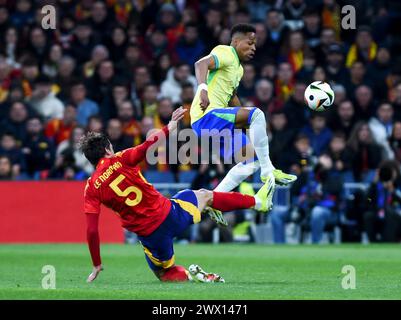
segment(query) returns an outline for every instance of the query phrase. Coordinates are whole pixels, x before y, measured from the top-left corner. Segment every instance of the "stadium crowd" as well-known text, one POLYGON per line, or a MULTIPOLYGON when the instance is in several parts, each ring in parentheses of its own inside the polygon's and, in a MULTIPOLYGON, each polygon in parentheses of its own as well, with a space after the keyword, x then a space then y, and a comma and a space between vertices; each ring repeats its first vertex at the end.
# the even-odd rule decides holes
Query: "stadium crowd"
MULTIPOLYGON (((237 92, 244 106, 256 106, 265 112, 268 122, 272 162, 277 168, 297 174, 299 178, 291 189, 292 203, 300 210, 271 213, 276 242, 285 242, 284 226, 287 221, 296 221, 312 230, 312 241, 319 242, 325 227, 339 222, 338 211, 345 220, 356 225, 348 234, 348 241, 359 239, 361 230, 366 230, 370 241, 399 241, 401 237, 401 188, 399 169, 401 157, 401 27, 397 20, 401 17, 401 4, 395 0, 368 1, 300 0, 241 1, 231 0, 187 1, 137 0, 105 0, 60 1, 0 0, 0 180, 49 179, 85 180, 94 170, 77 148, 79 139, 88 131, 107 132, 115 152, 141 143, 149 130, 166 124, 175 108, 180 105, 189 109, 197 87, 193 64, 217 45, 230 43, 230 28, 236 23, 253 23, 256 29, 257 49, 254 59, 244 64, 244 76, 237 92), (304 90, 309 83, 317 80, 330 82, 336 96, 334 104, 327 112, 312 113, 303 102, 304 90), (346 4, 354 5, 356 12, 356 30, 341 28, 341 7, 346 4), (46 4, 55 5, 57 13, 56 29, 43 29, 41 7, 46 4), (352 201, 343 196, 345 182, 365 183, 369 192, 352 194, 352 201)), ((143 162, 143 170, 159 177, 171 175, 173 180, 191 182, 194 188, 215 186, 228 169, 226 165, 148 165, 143 162)), ((181 127, 190 127, 189 112, 181 127)), ((161 158, 168 152, 159 152, 161 158)))

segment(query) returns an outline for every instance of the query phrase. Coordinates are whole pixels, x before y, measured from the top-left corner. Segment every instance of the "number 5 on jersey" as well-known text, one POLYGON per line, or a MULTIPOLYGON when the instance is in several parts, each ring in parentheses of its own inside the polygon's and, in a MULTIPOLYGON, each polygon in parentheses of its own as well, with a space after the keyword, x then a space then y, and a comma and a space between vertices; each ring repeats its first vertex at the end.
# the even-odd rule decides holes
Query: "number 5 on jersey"
POLYGON ((139 204, 141 202, 142 198, 142 194, 141 190, 134 186, 130 186, 125 189, 126 190, 121 190, 119 186, 118 186, 126 177, 121 174, 109 184, 110 188, 119 196, 122 197, 126 197, 125 204, 129 206, 135 206, 139 204), (132 193, 135 193, 135 199, 131 199, 127 197, 132 193))

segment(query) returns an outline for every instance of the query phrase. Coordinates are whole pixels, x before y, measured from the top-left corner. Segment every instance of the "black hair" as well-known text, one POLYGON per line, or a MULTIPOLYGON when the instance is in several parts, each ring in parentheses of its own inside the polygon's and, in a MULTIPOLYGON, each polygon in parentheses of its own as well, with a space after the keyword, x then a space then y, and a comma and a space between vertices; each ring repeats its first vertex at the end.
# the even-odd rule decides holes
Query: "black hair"
POLYGON ((233 37, 236 33, 240 33, 245 34, 250 32, 255 33, 256 33, 256 31, 255 27, 249 24, 238 24, 234 26, 233 27, 231 30, 231 37, 233 37))
POLYGON ((110 142, 106 135, 102 133, 90 132, 83 137, 81 139, 79 143, 79 149, 85 156, 93 166, 96 166, 101 158, 107 153, 105 149, 110 147, 110 142))

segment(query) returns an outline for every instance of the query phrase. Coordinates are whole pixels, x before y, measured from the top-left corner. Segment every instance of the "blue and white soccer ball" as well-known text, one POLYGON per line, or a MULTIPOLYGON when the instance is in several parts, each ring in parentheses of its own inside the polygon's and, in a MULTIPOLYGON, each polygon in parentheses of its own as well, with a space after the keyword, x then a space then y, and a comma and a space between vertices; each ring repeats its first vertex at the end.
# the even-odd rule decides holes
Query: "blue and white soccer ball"
POLYGON ((334 92, 328 83, 321 81, 315 81, 309 85, 306 89, 304 94, 304 98, 305 102, 309 108, 315 111, 320 111, 318 112, 324 111, 330 107, 333 103, 335 97, 334 92))

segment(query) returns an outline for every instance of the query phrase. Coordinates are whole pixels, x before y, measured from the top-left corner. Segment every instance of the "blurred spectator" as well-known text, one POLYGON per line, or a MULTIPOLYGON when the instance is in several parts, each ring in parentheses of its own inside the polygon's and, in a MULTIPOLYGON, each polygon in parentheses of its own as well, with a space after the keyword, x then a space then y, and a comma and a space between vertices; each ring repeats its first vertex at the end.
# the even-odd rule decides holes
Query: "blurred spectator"
POLYGON ((24 92, 24 96, 29 98, 32 94, 34 83, 36 79, 39 75, 39 67, 37 61, 31 58, 27 58, 22 61, 21 77, 21 82, 24 92))
POLYGON ((345 135, 341 132, 334 133, 327 150, 322 154, 331 158, 332 166, 331 170, 332 174, 337 176, 342 177, 346 171, 350 169, 349 164, 349 160, 346 153, 346 142, 345 135))
MULTIPOLYGON (((151 81, 151 75, 150 71, 148 67, 144 65, 139 65, 141 66, 136 67, 134 71, 134 76, 133 83, 131 83, 131 95, 135 105, 137 106, 140 105, 140 101, 144 93, 145 86, 152 82, 151 81)), ((137 113, 138 116, 143 116, 141 112, 137 113)))
POLYGON ((0 155, 0 180, 13 180, 13 175, 11 162, 9 157, 4 155, 0 155))
MULTIPOLYGON (((191 83, 187 82, 182 85, 181 96, 180 95, 181 101, 180 105, 181 105, 188 110, 184 116, 183 121, 182 119, 182 124, 184 128, 190 128, 190 111, 191 105, 195 95, 194 89, 191 83)), ((179 107, 179 105, 175 107, 179 107)))
POLYGON ((326 116, 322 113, 316 112, 311 115, 309 124, 303 128, 302 133, 308 136, 311 145, 315 155, 319 157, 329 143, 332 137, 332 133, 330 129, 326 127, 326 116))
POLYGON ((153 117, 155 116, 157 111, 157 107, 158 89, 156 85, 152 83, 150 83, 145 86, 143 93, 142 102, 142 114, 145 116, 153 117))
POLYGON ((17 101, 11 104, 7 118, 3 119, 0 123, 0 132, 11 132, 16 139, 19 146, 21 146, 26 137, 26 121, 29 115, 28 107, 22 102, 17 101))
MULTIPOLYGON (((118 74, 122 77, 128 80, 132 78, 132 72, 133 72, 135 68, 139 66, 141 62, 142 54, 140 48, 135 44, 129 44, 126 48, 124 52, 124 57, 117 62, 116 65, 116 69, 118 70, 118 74)), ((156 63, 156 71, 160 71, 158 70, 160 66, 156 63)))
POLYGON ((286 42, 283 47, 283 51, 280 60, 288 62, 291 66, 294 73, 298 72, 302 67, 305 53, 310 50, 307 46, 305 42, 303 33, 300 31, 291 31, 288 36, 286 42))
POLYGON ((108 13, 108 8, 106 7, 106 3, 102 1, 95 1, 92 6, 91 11, 90 18, 89 20, 91 24, 92 28, 97 34, 97 35, 101 37, 104 42, 105 39, 105 30, 109 30, 110 26, 111 25, 113 21, 112 17, 113 16, 108 13))
POLYGON ((361 120, 360 122, 356 123, 352 131, 349 139, 347 143, 347 156, 351 164, 353 176, 347 178, 347 182, 357 181, 358 182, 369 182, 373 181, 375 170, 379 165, 383 158, 382 157, 383 152, 381 147, 375 143, 371 132, 368 123, 361 120))
POLYGON ((360 61, 354 61, 350 69, 350 74, 349 78, 347 78, 345 83, 344 84, 345 87, 347 92, 347 96, 352 99, 355 97, 355 89, 359 86, 367 83, 365 77, 366 73, 366 69, 364 64, 360 61))
POLYGON ((277 78, 275 82, 275 93, 277 97, 280 101, 286 102, 289 98, 294 89, 294 75, 292 67, 290 63, 288 62, 281 62, 278 67, 277 78))
POLYGON ((338 222, 338 213, 340 202, 340 197, 342 189, 342 180, 337 176, 333 176, 331 173, 333 166, 332 160, 326 155, 322 155, 319 159, 317 165, 313 171, 305 173, 305 175, 300 178, 305 179, 304 184, 298 197, 298 202, 300 209, 302 209, 308 214, 310 210, 309 222, 312 236, 312 243, 318 244, 321 241, 326 225, 336 225, 338 222))
POLYGON ((60 143, 57 149, 56 153, 56 157, 55 164, 49 174, 49 178, 61 178, 67 180, 84 180, 93 173, 93 167, 83 154, 79 150, 79 141, 85 135, 85 130, 82 126, 78 126, 73 129, 69 138, 60 143))
POLYGON ((353 103, 349 100, 345 100, 337 106, 332 114, 330 114, 328 121, 328 127, 334 132, 341 132, 345 134, 346 139, 348 139, 350 135, 356 121, 356 116, 354 107, 353 103))
POLYGON ((259 46, 254 59, 258 60, 257 57, 268 51, 268 55, 275 60, 278 58, 278 55, 283 44, 288 35, 289 29, 285 22, 283 13, 275 8, 271 8, 267 13, 265 23, 267 30, 266 38, 263 45, 259 46))
POLYGON ((400 174, 399 163, 392 161, 385 161, 380 166, 378 174, 378 179, 371 183, 367 196, 368 208, 364 215, 364 226, 370 242, 399 242, 401 239, 401 209, 400 205, 401 201, 401 193, 400 174))
POLYGON ((200 34, 205 45, 205 51, 210 52, 213 48, 219 44, 219 35, 222 29, 221 22, 222 24, 222 12, 219 6, 210 5, 207 9, 204 16, 205 22, 200 24, 200 34))
POLYGON ((169 54, 165 53, 158 57, 153 67, 152 73, 152 77, 156 84, 159 85, 166 79, 168 71, 169 71, 172 66, 172 62, 169 54))
POLYGON ((290 128, 301 129, 306 125, 308 121, 310 111, 305 106, 304 97, 304 93, 306 88, 306 84, 302 82, 298 81, 295 84, 293 93, 292 94, 287 101, 284 106, 284 110, 287 116, 290 128))
POLYGON ((325 66, 325 70, 327 75, 328 80, 335 83, 344 83, 349 76, 348 72, 344 65, 344 58, 343 51, 342 47, 338 44, 333 44, 328 47, 327 52, 327 61, 325 66))
POLYGON ((113 114, 114 110, 111 110, 112 94, 112 80, 115 74, 114 65, 112 61, 108 60, 105 60, 100 62, 96 71, 93 77, 89 78, 86 84, 86 87, 88 91, 88 98, 92 100, 98 104, 102 118, 106 121, 113 114))
POLYGON ((399 121, 395 121, 393 125, 391 136, 389 138, 389 144, 394 155, 395 160, 396 160, 401 163, 401 122, 399 121))
POLYGON ((63 55, 63 50, 61 46, 57 44, 55 44, 51 46, 49 51, 42 66, 42 73, 47 76, 53 80, 57 76, 59 64, 63 55))
POLYGON ((18 28, 21 28, 32 23, 34 19, 34 12, 31 1, 29 0, 17 0, 15 3, 15 12, 11 15, 10 19, 13 24, 14 25, 18 28))
POLYGON ((378 48, 376 58, 368 66, 367 70, 367 74, 372 78, 374 78, 374 91, 376 96, 378 100, 386 99, 388 98, 387 93, 388 90, 387 85, 387 79, 390 73, 391 69, 391 55, 389 50, 386 46, 382 46, 378 48))
POLYGON ((272 115, 268 118, 270 122, 270 132, 269 136, 271 140, 269 141, 270 157, 274 164, 280 163, 279 159, 286 151, 291 149, 296 133, 295 129, 288 126, 287 115, 282 111, 276 111, 271 114, 272 115))
POLYGON ((8 157, 11 162, 12 168, 12 172, 15 177, 19 175, 26 170, 26 165, 25 158, 20 148, 17 144, 17 141, 12 133, 6 132, 1 136, 0 147, 0 155, 8 157))
POLYGON ((193 66, 196 61, 201 58, 205 51, 205 45, 199 37, 198 27, 196 23, 188 23, 185 27, 184 33, 178 41, 176 49, 179 59, 183 62, 191 66, 193 66))
POLYGON ((58 119, 62 119, 64 110, 64 106, 62 102, 57 98, 51 90, 51 82, 49 78, 45 75, 41 75, 35 82, 34 90, 31 97, 29 102, 38 114, 47 120, 55 118, 58 119))
POLYGON ((362 120, 369 120, 371 117, 375 115, 376 111, 376 107, 373 94, 371 87, 370 87, 366 85, 361 85, 356 88, 355 93, 355 105, 356 113, 358 114, 358 118, 362 120))
POLYGON ((58 74, 56 78, 55 77, 55 82, 59 88, 60 92, 58 94, 59 98, 64 101, 70 99, 70 93, 71 87, 74 81, 74 71, 76 67, 76 62, 72 57, 68 56, 63 56, 60 60, 58 67, 58 74))
POLYGON ((394 86, 393 91, 392 103, 394 110, 394 117, 397 121, 401 121, 401 82, 394 86))
POLYGON ((126 33, 124 29, 120 26, 115 26, 111 31, 110 38, 108 42, 108 47, 112 61, 119 61, 123 59, 125 55, 125 51, 128 44, 128 41, 126 33))
POLYGON ((269 114, 272 112, 277 111, 281 109, 283 105, 283 103, 274 98, 274 92, 273 83, 266 79, 261 79, 256 82, 255 88, 255 96, 251 100, 255 106, 264 111, 267 119, 269 114))
POLYGON ((123 133, 123 127, 121 121, 117 119, 110 119, 107 125, 106 132, 115 152, 121 151, 125 149, 129 148, 133 146, 133 140, 123 133))
POLYGON ((294 141, 293 145, 282 154, 279 159, 277 166, 294 174, 299 175, 307 168, 312 167, 315 161, 312 153, 313 151, 310 145, 309 139, 306 135, 302 134, 298 134, 294 141))
POLYGON ((393 127, 393 108, 391 104, 387 102, 382 102, 379 106, 377 112, 377 117, 372 117, 369 121, 369 127, 373 135, 374 141, 382 147, 384 152, 383 157, 385 159, 393 159, 394 155, 389 144, 389 139, 392 133, 393 127))
POLYGON ((285 2, 283 12, 284 16, 286 19, 288 24, 294 29, 296 29, 302 26, 302 18, 303 14, 307 7, 304 0, 289 0, 285 2))
MULTIPOLYGON (((255 67, 251 64, 248 63, 243 65, 244 73, 240 83, 237 89, 237 94, 243 98, 248 98, 253 96, 254 94, 255 88, 255 84, 256 72, 255 67)), ((271 96, 273 93, 273 88, 271 88, 271 96)))
POLYGON ((45 127, 45 131, 44 132, 46 137, 50 139, 54 142, 57 147, 62 141, 69 139, 72 131, 77 124, 76 118, 77 112, 75 105, 71 104, 67 104, 64 110, 64 115, 62 119, 53 119, 48 122, 45 127))
POLYGON ((303 19, 304 25, 302 29, 303 34, 308 47, 312 49, 317 47, 320 43, 321 25, 321 18, 318 10, 314 7, 310 7, 304 11, 303 15, 303 19))
POLYGON ((192 75, 190 71, 191 69, 189 65, 185 63, 180 63, 173 68, 168 71, 166 80, 161 84, 160 92, 163 97, 170 97, 174 103, 180 102, 181 85, 186 82, 190 82, 193 86, 196 91, 197 83, 196 78, 192 75))
POLYGON ((77 106, 76 115, 76 119, 78 124, 82 126, 86 126, 90 116, 95 115, 99 113, 99 108, 97 103, 87 98, 87 91, 83 81, 77 80, 71 84, 71 96, 70 98, 73 104, 77 106))
POLYGON ((32 57, 36 59, 39 63, 40 68, 42 67, 45 60, 48 54, 49 50, 49 46, 45 33, 43 29, 39 27, 34 27, 34 28, 30 30, 29 39, 29 52, 32 57))
POLYGON ((91 59, 85 63, 83 65, 83 73, 85 77, 85 78, 89 78, 93 76, 99 64, 103 61, 109 59, 109 52, 107 48, 103 45, 98 44, 94 47, 91 53, 91 59))
POLYGON ((76 24, 74 32, 74 38, 71 44, 70 49, 70 53, 76 60, 78 64, 81 64, 89 60, 90 60, 90 56, 93 49, 96 44, 98 44, 98 40, 92 31, 93 31, 91 25, 89 21, 81 20, 76 24))
POLYGON ((356 34, 355 43, 352 44, 347 54, 346 61, 346 66, 351 67, 356 60, 362 61, 366 64, 371 62, 375 59, 377 52, 377 45, 374 41, 371 34, 371 29, 367 26, 359 26, 356 34))
POLYGON ((118 106, 117 112, 118 118, 121 122, 123 127, 123 132, 125 135, 133 138, 132 142, 133 146, 140 144, 142 139, 141 136, 141 132, 139 123, 135 120, 134 115, 134 110, 132 102, 129 100, 123 100, 118 106))
POLYGON ((53 143, 49 139, 44 136, 43 129, 43 123, 39 117, 31 117, 27 122, 27 137, 23 145, 22 151, 25 155, 27 168, 27 172, 29 176, 35 179, 44 179, 47 177, 48 171, 53 166, 54 156, 54 147, 53 143))
POLYGON ((2 42, 0 45, 0 53, 6 58, 6 62, 11 66, 16 68, 20 67, 19 62, 18 62, 22 52, 20 35, 16 27, 10 26, 5 31, 1 33, 5 37, 1 37, 2 42))
POLYGON ((95 115, 90 117, 89 116, 87 130, 89 132, 95 132, 99 133, 103 132, 103 123, 101 117, 97 115, 95 115))

